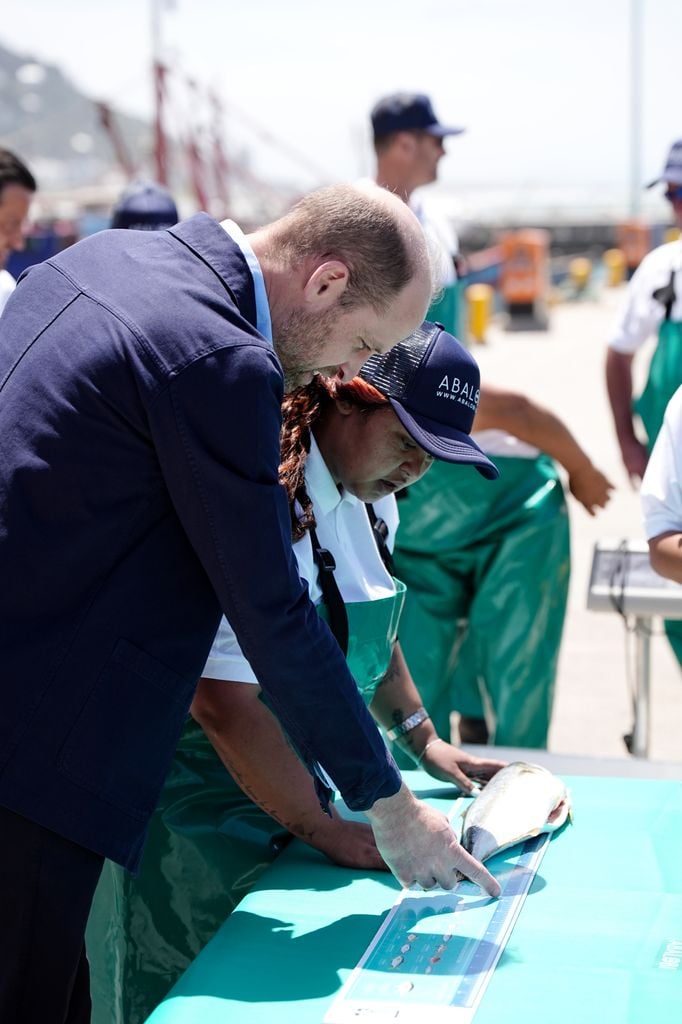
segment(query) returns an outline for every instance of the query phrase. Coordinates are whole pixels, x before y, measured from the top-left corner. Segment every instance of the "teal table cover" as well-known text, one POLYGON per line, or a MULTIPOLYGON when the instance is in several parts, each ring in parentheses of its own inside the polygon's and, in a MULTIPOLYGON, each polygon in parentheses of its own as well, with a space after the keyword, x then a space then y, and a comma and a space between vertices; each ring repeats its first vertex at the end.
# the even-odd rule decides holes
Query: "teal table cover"
MULTIPOLYGON (((551 840, 515 926, 476 1013, 475 1024, 524 1024, 537 1018, 557 1024, 581 1019, 581 1024, 664 1024, 682 1021, 682 781, 577 777, 566 778, 573 797, 574 822, 551 840)), ((148 1024, 319 1024, 398 896, 399 884, 384 872, 364 874, 335 866, 304 844, 295 841, 271 866, 151 1016, 148 1024)), ((457 792, 417 772, 405 772, 406 782, 431 804, 447 812, 457 792)))

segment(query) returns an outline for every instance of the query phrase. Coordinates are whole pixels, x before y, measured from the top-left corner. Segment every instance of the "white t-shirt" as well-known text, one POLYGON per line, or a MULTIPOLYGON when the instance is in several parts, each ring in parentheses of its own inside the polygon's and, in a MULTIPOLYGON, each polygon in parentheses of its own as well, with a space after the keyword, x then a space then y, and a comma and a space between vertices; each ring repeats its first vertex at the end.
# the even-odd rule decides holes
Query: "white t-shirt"
POLYGON ((438 283, 440 287, 445 287, 454 283, 457 278, 454 259, 458 252, 458 242, 457 237, 450 223, 440 216, 435 216, 430 207, 421 196, 413 194, 410 198, 409 205, 419 220, 437 263, 437 269, 439 277, 438 283))
POLYGON ((0 272, 0 314, 1 314, 9 298, 16 286, 15 279, 11 276, 7 270, 3 269, 0 272))
POLYGON ((663 423, 647 465, 640 492, 647 541, 667 531, 682 531, 682 386, 675 393, 668 404, 663 423))
POLYGON ((611 349, 624 354, 634 354, 659 327, 665 312, 664 305, 653 297, 654 292, 669 284, 671 271, 675 271, 674 287, 675 299, 670 316, 673 321, 682 321, 682 241, 678 239, 660 246, 648 253, 629 282, 626 304, 620 314, 608 344, 611 349))
MULTIPOLYGON (((352 494, 339 490, 328 470, 317 445, 313 438, 305 469, 307 491, 314 505, 317 538, 321 546, 331 552, 336 562, 335 579, 344 602, 361 602, 389 596, 395 593, 395 586, 380 557, 364 504, 352 494)), ((223 616, 203 673, 208 678, 254 683, 258 681, 239 646, 234 631, 223 616)), ((298 563, 300 576, 307 583, 311 600, 317 605, 322 599, 310 536, 306 536, 292 546, 298 563)), ((392 494, 373 502, 376 514, 385 521, 388 528, 387 542, 392 550, 399 519, 396 500, 392 494)))

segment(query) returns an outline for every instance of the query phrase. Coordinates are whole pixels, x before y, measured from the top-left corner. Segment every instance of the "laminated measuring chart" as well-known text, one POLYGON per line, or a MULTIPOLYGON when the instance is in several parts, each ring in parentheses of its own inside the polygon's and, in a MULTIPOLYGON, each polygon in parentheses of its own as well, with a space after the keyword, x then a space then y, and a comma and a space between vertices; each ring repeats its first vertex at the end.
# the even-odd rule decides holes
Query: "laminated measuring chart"
POLYGON ((495 900, 470 882, 462 881, 450 893, 440 889, 425 892, 415 887, 404 890, 324 1018, 324 1024, 414 1024, 464 1024, 471 1021, 515 923, 549 841, 549 835, 543 834, 494 856, 486 865, 501 885, 501 895, 495 900))

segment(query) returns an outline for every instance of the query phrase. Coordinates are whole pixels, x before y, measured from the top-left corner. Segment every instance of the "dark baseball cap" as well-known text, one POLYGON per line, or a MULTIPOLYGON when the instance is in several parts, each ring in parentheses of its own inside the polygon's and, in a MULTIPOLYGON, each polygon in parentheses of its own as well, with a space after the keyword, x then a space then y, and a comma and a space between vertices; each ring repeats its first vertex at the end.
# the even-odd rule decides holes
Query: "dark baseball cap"
POLYGON ((160 230, 175 225, 179 219, 176 205, 171 195, 166 189, 151 181, 134 182, 124 190, 113 212, 111 227, 116 228, 147 230, 160 230))
POLYGON ((682 139, 675 141, 669 152, 665 166, 661 175, 646 185, 646 188, 650 188, 660 183, 671 183, 675 185, 682 185, 682 139))
POLYGON ((359 376, 387 397, 395 413, 412 438, 425 450, 436 458, 447 462, 473 465, 485 478, 494 479, 500 474, 497 468, 470 437, 480 393, 480 373, 477 363, 468 351, 439 324, 426 321, 414 333, 384 354, 370 357, 359 372, 359 376))
POLYGON ((461 127, 445 126, 438 121, 429 97, 425 94, 397 93, 382 98, 375 104, 370 115, 375 140, 383 136, 401 131, 422 131, 437 137, 460 134, 466 130, 461 127))

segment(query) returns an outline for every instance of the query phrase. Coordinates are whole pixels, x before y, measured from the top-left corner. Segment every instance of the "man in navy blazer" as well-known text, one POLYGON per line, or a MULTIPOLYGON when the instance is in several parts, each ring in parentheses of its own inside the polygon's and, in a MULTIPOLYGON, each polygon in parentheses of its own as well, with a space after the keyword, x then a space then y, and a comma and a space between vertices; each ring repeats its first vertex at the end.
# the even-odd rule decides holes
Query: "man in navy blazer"
POLYGON ((458 866, 493 892, 496 884, 458 845, 444 818, 410 796, 360 698, 337 645, 309 601, 292 556, 287 500, 278 482, 280 406, 284 387, 307 381, 315 370, 351 377, 372 351, 385 351, 421 323, 431 295, 431 273, 425 240, 416 219, 398 199, 374 187, 335 186, 307 196, 288 215, 247 237, 231 222, 220 225, 204 214, 160 232, 110 231, 91 237, 23 275, 0 326, 0 643, 3 689, 0 716, 0 871, 3 904, 0 1020, 88 1021, 89 993, 82 935, 103 856, 136 870, 147 826, 222 610, 227 615, 272 707, 316 781, 324 804, 328 773, 352 808, 367 809, 380 851, 401 881, 452 886, 458 866))

